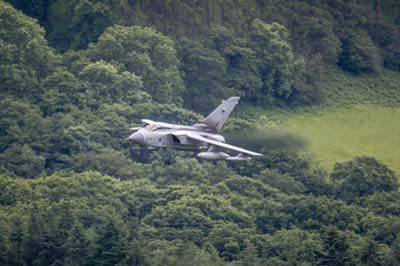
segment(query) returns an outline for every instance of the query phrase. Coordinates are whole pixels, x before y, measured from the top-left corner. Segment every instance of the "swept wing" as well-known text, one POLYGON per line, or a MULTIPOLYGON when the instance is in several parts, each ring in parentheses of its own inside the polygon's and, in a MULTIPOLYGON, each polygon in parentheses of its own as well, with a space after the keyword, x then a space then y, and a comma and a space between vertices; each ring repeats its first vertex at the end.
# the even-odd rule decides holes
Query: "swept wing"
POLYGON ((262 154, 258 153, 242 148, 232 145, 222 142, 208 138, 202 136, 197 134, 186 134, 186 136, 187 138, 203 142, 205 142, 212 145, 227 149, 232 150, 249 155, 254 156, 265 156, 262 154))

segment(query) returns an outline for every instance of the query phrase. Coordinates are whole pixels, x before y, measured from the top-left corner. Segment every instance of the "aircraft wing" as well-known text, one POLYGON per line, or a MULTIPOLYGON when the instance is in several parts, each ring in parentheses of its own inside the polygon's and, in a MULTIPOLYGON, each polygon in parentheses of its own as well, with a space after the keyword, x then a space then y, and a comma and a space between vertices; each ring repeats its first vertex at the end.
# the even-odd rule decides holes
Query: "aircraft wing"
POLYGON ((202 136, 195 134, 187 134, 186 137, 191 139, 203 142, 205 142, 212 145, 227 149, 236 151, 240 153, 242 153, 253 156, 265 156, 262 154, 258 153, 242 148, 212 139, 206 138, 202 136))

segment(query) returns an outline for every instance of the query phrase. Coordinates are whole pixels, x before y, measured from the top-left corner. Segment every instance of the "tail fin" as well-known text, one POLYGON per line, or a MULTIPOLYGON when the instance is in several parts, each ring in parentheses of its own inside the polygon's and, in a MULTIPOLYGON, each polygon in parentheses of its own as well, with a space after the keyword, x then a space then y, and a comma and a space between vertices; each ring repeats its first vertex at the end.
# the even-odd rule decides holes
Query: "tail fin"
POLYGON ((212 130, 210 131, 216 132, 220 131, 224 124, 226 119, 228 118, 230 114, 233 110, 236 105, 238 104, 240 97, 230 97, 229 99, 225 100, 213 111, 204 119, 200 120, 199 123, 195 124, 194 126, 199 128, 203 128, 207 130, 212 130))

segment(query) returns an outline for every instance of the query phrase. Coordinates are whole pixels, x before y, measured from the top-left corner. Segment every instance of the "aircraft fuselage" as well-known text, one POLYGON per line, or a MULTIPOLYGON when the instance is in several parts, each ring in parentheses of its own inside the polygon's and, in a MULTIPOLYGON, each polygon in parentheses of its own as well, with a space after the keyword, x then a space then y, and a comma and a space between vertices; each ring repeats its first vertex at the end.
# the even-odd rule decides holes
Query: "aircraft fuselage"
POLYGON ((185 150, 196 151, 200 151, 208 149, 210 145, 208 143, 195 140, 186 137, 187 134, 195 132, 206 138, 218 141, 225 142, 224 137, 218 134, 208 132, 204 132, 186 127, 186 128, 182 130, 178 129, 160 129, 154 130, 143 128, 132 134, 127 138, 132 140, 141 145, 159 148, 169 148, 185 150))

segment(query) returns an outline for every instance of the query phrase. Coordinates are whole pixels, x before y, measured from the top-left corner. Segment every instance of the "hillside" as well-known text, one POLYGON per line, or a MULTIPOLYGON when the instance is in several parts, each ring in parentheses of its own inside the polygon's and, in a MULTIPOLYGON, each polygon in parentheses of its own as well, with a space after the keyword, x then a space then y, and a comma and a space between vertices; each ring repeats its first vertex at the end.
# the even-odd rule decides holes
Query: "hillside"
POLYGON ((292 135, 300 137, 307 141, 309 146, 304 152, 312 154, 328 171, 332 171, 334 164, 339 161, 345 161, 357 156, 366 155, 375 157, 384 162, 398 173, 400 169, 400 161, 397 157, 399 144, 400 106, 400 92, 399 88, 400 76, 397 72, 384 71, 378 75, 368 76, 354 76, 341 72, 336 69, 331 69, 330 73, 326 75, 322 83, 327 94, 324 104, 313 106, 300 106, 292 109, 276 108, 266 111, 259 108, 244 107, 241 112, 241 118, 256 112, 260 118, 255 118, 255 123, 267 131, 277 129, 283 130, 292 135))
POLYGON ((399 190, 400 76, 400 6, 397 0, 378 1, 366 0, 245 1, 239 0, 196 1, 192 0, 75 0, 69 1, 47 0, 0 0, 0 265, 86 265, 191 266, 202 265, 239 266, 278 265, 381 265, 396 266, 400 264, 400 194, 399 190), (143 118, 182 124, 193 124, 216 106, 222 100, 235 94, 242 99, 223 130, 236 143, 266 155, 245 163, 198 161, 192 152, 165 150, 151 150, 126 141, 130 129, 143 118))

